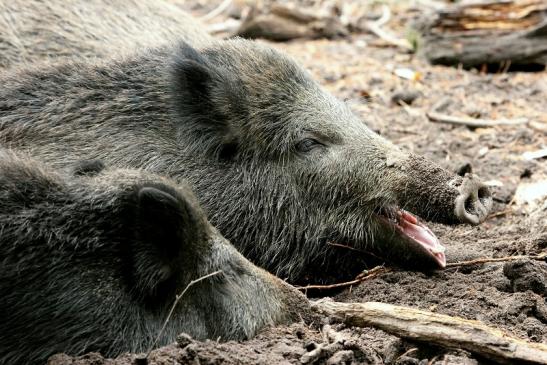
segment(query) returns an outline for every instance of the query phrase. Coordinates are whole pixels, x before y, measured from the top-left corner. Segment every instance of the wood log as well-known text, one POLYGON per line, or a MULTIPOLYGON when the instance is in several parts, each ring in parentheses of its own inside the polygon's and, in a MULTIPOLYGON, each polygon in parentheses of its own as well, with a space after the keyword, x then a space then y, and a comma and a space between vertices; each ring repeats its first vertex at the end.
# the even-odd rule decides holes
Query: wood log
POLYGON ((418 46, 419 53, 424 55, 432 64, 461 65, 466 68, 488 65, 509 65, 524 67, 532 65, 547 65, 547 0, 490 0, 489 1, 467 2, 461 5, 450 6, 436 11, 431 15, 424 17, 417 22, 416 27, 421 36, 418 46))
POLYGON ((343 323, 349 326, 378 328, 394 335, 408 339, 446 347, 464 349, 485 358, 508 364, 547 364, 547 345, 539 343, 532 343, 514 337, 498 329, 490 327, 479 321, 465 319, 412 308, 375 302, 357 303, 343 303, 324 299, 312 302, 312 308, 320 314, 331 318, 336 322, 343 323))
POLYGON ((299 38, 311 39, 324 38, 333 38, 347 35, 348 31, 338 18, 334 16, 316 14, 310 11, 298 8, 293 5, 288 5, 274 4, 270 9, 263 9, 253 8, 250 12, 237 31, 235 35, 250 39, 261 38, 277 41, 286 41, 299 38))

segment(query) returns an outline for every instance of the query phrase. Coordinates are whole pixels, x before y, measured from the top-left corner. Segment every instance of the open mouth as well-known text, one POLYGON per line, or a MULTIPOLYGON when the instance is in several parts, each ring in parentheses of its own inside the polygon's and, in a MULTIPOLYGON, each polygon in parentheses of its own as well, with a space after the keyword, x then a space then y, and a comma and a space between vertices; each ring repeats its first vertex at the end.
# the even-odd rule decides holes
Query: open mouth
POLYGON ((417 217, 406 211, 397 207, 391 207, 382 209, 376 213, 380 218, 382 223, 389 225, 399 237, 399 239, 403 240, 410 246, 409 249, 419 252, 424 255, 428 255, 436 264, 440 268, 446 267, 445 247, 443 246, 435 235, 426 225, 419 221, 417 217))

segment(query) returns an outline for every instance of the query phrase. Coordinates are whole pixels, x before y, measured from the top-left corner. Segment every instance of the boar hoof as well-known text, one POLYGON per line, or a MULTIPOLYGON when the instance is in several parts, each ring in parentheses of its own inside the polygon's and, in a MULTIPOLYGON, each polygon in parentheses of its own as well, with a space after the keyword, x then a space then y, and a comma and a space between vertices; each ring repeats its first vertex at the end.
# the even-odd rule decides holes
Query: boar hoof
POLYGON ((476 225, 484 221, 489 213, 492 206, 492 199, 490 191, 486 185, 481 182, 476 175, 467 173, 464 177, 462 183, 458 189, 459 193, 455 203, 455 214, 460 221, 476 225))

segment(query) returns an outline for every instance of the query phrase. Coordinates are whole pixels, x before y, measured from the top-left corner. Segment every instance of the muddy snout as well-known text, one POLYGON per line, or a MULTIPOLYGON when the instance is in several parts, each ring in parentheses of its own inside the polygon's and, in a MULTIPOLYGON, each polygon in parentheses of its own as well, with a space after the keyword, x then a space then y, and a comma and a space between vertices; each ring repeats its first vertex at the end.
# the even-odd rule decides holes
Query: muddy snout
POLYGON ((462 182, 457 189, 459 193, 455 200, 454 215, 463 223, 467 223, 475 225, 484 221, 491 209, 492 205, 492 198, 491 193, 487 186, 479 180, 479 179, 476 175, 467 173, 463 178, 462 182))

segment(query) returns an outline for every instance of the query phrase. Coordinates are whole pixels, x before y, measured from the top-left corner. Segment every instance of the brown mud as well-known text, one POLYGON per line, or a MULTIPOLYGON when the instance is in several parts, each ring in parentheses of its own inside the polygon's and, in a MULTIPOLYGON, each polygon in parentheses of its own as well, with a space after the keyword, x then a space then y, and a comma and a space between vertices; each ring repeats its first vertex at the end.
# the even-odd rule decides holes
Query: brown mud
MULTIPOLYGON (((522 154, 547 148, 547 72, 486 73, 481 71, 433 66, 403 50, 389 46, 372 34, 353 34, 348 38, 333 40, 300 40, 272 45, 287 52, 304 64, 324 86, 341 99, 346 100, 363 118, 372 129, 404 148, 420 154, 454 171, 472 171, 491 184, 495 201, 492 216, 480 226, 448 226, 428 224, 446 247, 448 261, 453 262, 485 257, 503 257, 513 255, 532 255, 547 251, 547 201, 544 197, 535 200, 525 194, 527 187, 547 185, 547 158, 526 160, 522 154), (425 113, 444 100, 442 113, 449 115, 490 119, 526 117, 531 123, 521 125, 473 128, 430 122, 425 113), (395 74, 402 67, 414 71, 415 80, 408 80, 395 74), (404 106, 396 102, 401 99, 411 103, 404 106)), ((541 261, 522 260, 513 262, 492 263, 459 267, 428 273, 395 270, 331 295, 337 300, 351 302, 377 301, 414 307, 460 317, 479 320, 529 341, 547 343, 547 263, 541 261)), ((343 328, 295 324, 290 326, 267 329, 254 339, 240 343, 199 342, 181 338, 181 345, 175 344, 153 351, 148 364, 282 364, 318 363, 325 364, 488 364, 488 360, 461 350, 435 347, 425 343, 411 343, 372 328, 343 328), (336 331, 345 339, 341 342, 333 341, 328 332, 336 331)), ((116 360, 103 359, 98 353, 78 358, 57 355, 50 359, 50 364, 131 364, 136 355, 123 355, 116 360)), ((386 25, 399 34, 404 34, 405 23, 417 13, 402 7, 393 10, 393 19, 386 25)), ((199 11, 201 4, 194 0, 193 11, 199 11)))

